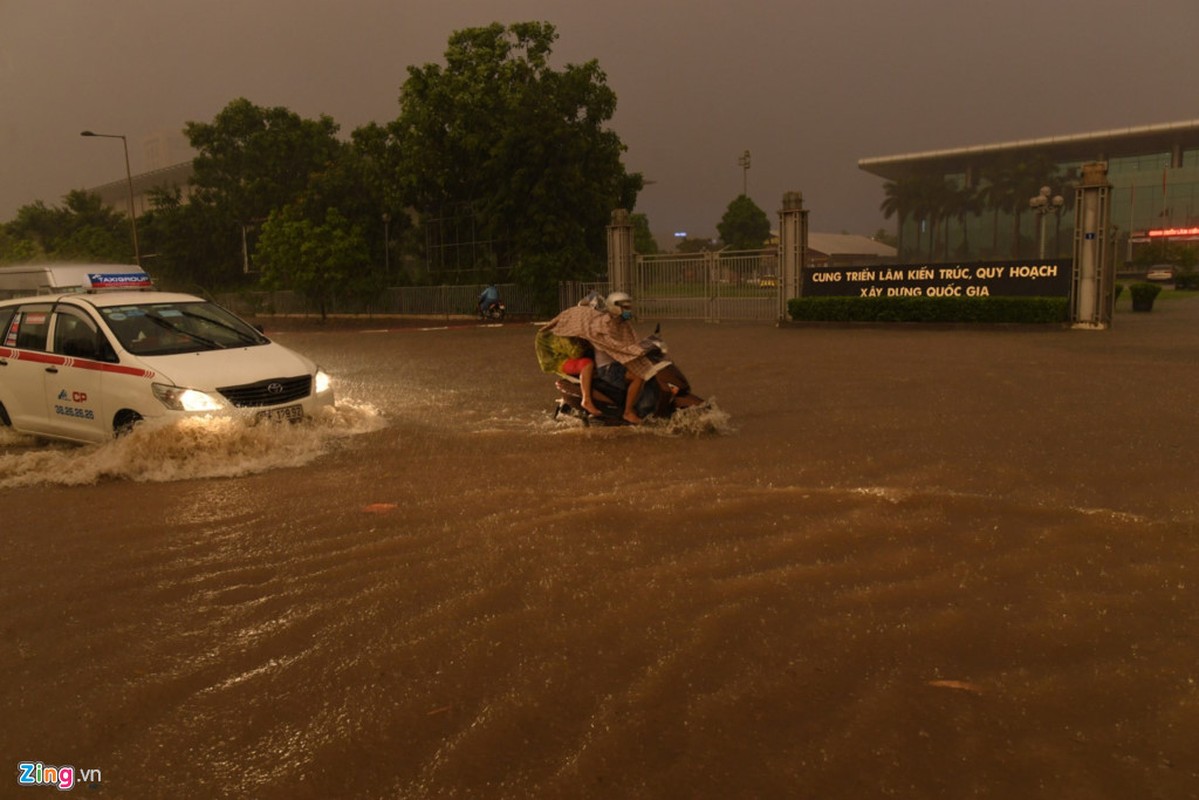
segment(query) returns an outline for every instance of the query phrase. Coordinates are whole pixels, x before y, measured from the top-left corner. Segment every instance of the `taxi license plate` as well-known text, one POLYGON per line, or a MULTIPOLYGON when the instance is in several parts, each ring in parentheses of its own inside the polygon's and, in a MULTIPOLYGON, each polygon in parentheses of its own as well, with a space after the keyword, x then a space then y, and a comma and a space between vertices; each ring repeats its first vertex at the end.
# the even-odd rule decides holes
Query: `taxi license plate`
POLYGON ((260 412, 257 414, 258 419, 295 422, 300 421, 304 418, 304 412, 301 405, 297 404, 260 412))

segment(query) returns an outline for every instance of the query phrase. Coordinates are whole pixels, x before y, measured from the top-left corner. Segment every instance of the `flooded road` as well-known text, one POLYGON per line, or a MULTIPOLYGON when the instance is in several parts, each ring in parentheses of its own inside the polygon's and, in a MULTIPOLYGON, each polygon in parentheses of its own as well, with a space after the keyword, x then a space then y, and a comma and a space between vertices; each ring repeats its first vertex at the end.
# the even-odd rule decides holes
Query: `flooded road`
MULTIPOLYGON (((1121 314, 1112 332, 804 328, 667 322, 662 333, 708 408, 672 427, 597 429, 551 420, 552 382, 535 367, 531 326, 280 330, 277 340, 314 358, 335 377, 338 409, 312 426, 142 428, 123 440, 95 447, 55 446, 0 431, 0 757, 74 768, 76 793, 112 798, 793 797, 1189 798, 1199 796, 1199 620, 1195 424, 1199 300, 1162 303, 1151 315, 1121 314)), ((46 796, 49 787, 0 795, 46 796)))

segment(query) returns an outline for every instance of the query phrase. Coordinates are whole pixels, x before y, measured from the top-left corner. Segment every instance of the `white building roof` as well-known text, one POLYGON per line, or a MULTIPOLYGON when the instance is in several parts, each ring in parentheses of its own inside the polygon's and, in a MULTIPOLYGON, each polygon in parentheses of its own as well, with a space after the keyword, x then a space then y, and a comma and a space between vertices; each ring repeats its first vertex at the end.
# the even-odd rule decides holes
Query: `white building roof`
POLYGON ((850 234, 808 232, 808 249, 829 255, 847 255, 893 257, 897 256, 896 248, 862 235, 850 234))

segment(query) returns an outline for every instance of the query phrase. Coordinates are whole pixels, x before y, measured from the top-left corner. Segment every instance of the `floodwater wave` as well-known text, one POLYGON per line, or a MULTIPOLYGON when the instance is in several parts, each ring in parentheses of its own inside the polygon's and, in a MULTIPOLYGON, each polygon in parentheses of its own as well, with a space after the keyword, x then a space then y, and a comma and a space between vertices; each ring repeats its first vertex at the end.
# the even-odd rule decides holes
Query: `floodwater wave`
POLYGON ((0 489, 47 484, 82 485, 111 480, 162 482, 247 475, 308 464, 345 438, 378 430, 386 423, 376 408, 344 399, 316 418, 301 423, 253 422, 237 417, 192 417, 179 420, 147 420, 136 426, 129 434, 98 445, 76 445, 46 442, 0 428, 0 489))

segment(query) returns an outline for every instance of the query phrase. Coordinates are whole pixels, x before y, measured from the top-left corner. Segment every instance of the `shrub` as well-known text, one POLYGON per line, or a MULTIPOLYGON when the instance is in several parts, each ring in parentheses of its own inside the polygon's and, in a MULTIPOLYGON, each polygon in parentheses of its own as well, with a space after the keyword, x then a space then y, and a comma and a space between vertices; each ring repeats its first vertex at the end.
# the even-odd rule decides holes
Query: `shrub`
POLYGON ((1130 292, 1132 299, 1132 311, 1151 311, 1156 296, 1163 290, 1160 286, 1146 282, 1139 282, 1131 285, 1130 292))
POLYGON ((793 320, 802 321, 962 323, 1008 323, 1063 324, 1068 321, 1069 310, 1067 297, 992 297, 970 298, 882 297, 869 298, 854 297, 808 297, 788 300, 788 310, 793 320))
POLYGON ((1199 272, 1192 269, 1179 272, 1175 278, 1175 288, 1187 290, 1199 290, 1199 272))
POLYGON ((1114 301, 1118 302, 1121 295, 1124 289, 1124 284, 1116 284, 1114 288, 1114 301))

